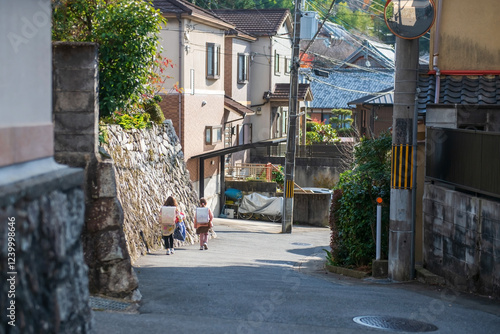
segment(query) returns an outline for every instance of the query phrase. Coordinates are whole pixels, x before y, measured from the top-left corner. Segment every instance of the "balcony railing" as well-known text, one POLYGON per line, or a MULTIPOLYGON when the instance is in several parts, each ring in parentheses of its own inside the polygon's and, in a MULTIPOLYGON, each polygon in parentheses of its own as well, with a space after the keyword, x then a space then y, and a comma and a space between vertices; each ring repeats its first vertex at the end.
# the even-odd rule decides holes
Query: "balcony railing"
POLYGON ((233 180, 247 180, 251 179, 254 180, 258 180, 270 182, 272 179, 272 171, 279 169, 279 167, 271 164, 272 163, 263 164, 237 163, 233 166, 231 166, 226 169, 226 179, 233 180))

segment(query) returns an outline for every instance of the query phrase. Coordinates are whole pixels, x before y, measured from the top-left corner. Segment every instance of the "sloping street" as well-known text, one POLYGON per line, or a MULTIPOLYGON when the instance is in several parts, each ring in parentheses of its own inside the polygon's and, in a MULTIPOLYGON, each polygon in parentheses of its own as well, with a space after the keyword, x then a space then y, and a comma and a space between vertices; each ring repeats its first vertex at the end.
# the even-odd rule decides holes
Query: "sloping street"
POLYGON ((384 331, 356 323, 353 318, 372 315, 378 318, 363 318, 361 322, 387 326, 397 332, 422 332, 428 329, 435 333, 498 333, 500 326, 500 303, 489 298, 460 294, 442 287, 428 286, 417 282, 399 283, 371 279, 359 280, 327 272, 323 268, 325 256, 323 249, 329 249, 329 228, 295 227, 292 234, 281 234, 281 224, 263 222, 223 219, 214 219, 217 238, 209 240, 209 250, 199 250, 199 244, 178 248, 173 256, 161 251, 141 257, 135 267, 143 297, 138 307, 122 312, 104 310, 94 311, 94 333, 119 333, 322 333, 368 333, 384 331), (417 326, 410 321, 399 321, 399 318, 424 322, 427 328, 417 326))

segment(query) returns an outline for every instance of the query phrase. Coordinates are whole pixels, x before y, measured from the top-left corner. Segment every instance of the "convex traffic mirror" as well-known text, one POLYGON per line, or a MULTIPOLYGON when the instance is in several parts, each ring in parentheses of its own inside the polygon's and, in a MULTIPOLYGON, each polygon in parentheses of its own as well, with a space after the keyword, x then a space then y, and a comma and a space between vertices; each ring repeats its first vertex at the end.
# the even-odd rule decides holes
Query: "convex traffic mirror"
POLYGON ((433 0, 388 0, 385 6, 384 17, 386 24, 393 34, 401 38, 408 39, 415 39, 425 34, 433 25, 436 15, 435 5, 433 0))

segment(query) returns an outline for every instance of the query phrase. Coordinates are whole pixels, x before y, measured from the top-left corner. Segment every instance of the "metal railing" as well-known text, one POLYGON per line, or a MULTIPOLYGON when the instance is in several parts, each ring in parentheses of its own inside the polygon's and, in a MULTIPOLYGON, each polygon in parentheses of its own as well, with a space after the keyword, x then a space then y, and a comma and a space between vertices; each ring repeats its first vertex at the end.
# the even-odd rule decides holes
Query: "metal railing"
MULTIPOLYGON (((311 145, 297 145, 296 153, 296 157, 301 158, 308 158, 312 157, 319 158, 337 158, 341 156, 343 148, 346 144, 315 144, 311 145)), ((279 157, 285 156, 286 152, 286 143, 281 143, 278 145, 269 147, 267 152, 268 156, 279 157)), ((262 155, 262 151, 258 153, 262 155)))
POLYGON ((247 179, 260 180, 270 182, 272 178, 273 165, 271 163, 265 164, 236 163, 235 165, 227 168, 226 173, 226 179, 243 180, 249 180, 247 179))

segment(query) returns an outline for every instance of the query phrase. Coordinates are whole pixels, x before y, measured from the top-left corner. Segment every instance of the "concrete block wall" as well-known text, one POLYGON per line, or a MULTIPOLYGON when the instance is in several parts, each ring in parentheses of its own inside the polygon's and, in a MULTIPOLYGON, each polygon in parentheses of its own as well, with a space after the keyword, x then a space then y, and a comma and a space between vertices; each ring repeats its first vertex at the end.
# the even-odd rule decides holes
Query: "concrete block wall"
POLYGON ((426 184, 424 191, 423 211, 424 217, 424 266, 433 273, 444 277, 447 283, 463 291, 468 291, 491 296, 500 297, 500 201, 497 201, 481 198, 433 184, 426 184))
POLYGON ((329 226, 329 220, 331 201, 331 194, 312 194, 295 192, 294 197, 294 203, 293 219, 294 223, 314 226, 325 227, 329 226))
POLYGON ((98 92, 98 64, 97 59, 98 45, 94 43, 72 43, 54 42, 53 47, 53 117, 54 123, 55 157, 59 162, 75 166, 84 167, 97 151, 98 139, 98 92))

